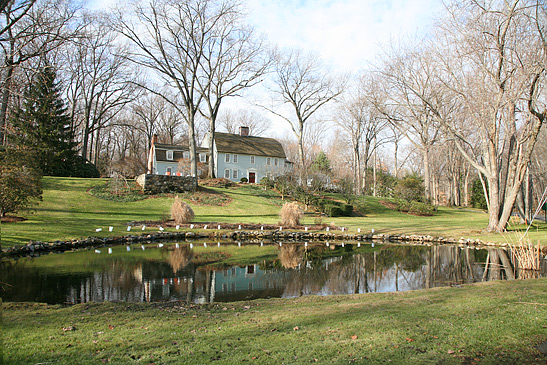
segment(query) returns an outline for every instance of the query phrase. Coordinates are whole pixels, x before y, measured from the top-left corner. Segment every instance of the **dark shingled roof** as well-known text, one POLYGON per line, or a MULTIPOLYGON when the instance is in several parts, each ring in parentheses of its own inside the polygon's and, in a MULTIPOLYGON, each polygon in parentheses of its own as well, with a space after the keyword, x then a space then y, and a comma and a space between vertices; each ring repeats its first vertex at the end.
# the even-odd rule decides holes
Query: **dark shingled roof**
POLYGON ((216 132, 215 137, 216 148, 219 153, 230 153, 246 155, 265 156, 272 157, 287 158, 280 142, 272 138, 268 138, 252 136, 242 136, 235 134, 216 132))
MULTIPOLYGON (((180 145, 163 144, 155 143, 156 157, 156 161, 161 161, 168 162, 177 161, 183 158, 183 151, 189 151, 189 147, 180 145), (173 160, 167 160, 166 151, 169 150, 173 150, 173 160)), ((208 149, 206 148, 197 147, 196 150, 197 153, 204 153, 208 155, 208 149)))

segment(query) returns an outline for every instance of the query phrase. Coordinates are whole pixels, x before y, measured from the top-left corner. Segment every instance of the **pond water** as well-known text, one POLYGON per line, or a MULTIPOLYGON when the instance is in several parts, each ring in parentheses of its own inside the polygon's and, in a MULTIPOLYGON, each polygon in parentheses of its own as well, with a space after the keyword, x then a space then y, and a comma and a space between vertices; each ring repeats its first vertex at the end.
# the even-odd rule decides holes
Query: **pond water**
POLYGON ((3 301, 27 301, 57 304, 112 301, 136 302, 181 300, 195 303, 226 302, 250 299, 279 297, 286 298, 307 295, 327 295, 403 291, 492 280, 547 276, 547 263, 542 257, 541 271, 518 271, 513 268, 510 252, 497 248, 480 249, 452 246, 376 245, 372 243, 252 243, 233 243, 182 242, 180 243, 103 247, 38 257, 0 260, 0 293, 3 301))

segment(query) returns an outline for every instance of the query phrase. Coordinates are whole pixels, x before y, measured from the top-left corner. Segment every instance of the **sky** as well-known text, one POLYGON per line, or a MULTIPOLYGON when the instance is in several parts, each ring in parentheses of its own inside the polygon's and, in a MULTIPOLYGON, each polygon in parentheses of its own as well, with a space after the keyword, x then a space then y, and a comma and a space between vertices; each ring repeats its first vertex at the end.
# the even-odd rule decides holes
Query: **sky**
POLYGON ((271 42, 282 47, 297 47, 319 54, 325 63, 337 72, 350 72, 355 73, 364 68, 375 60, 390 41, 424 34, 430 27, 434 19, 442 10, 442 0, 275 0, 248 0, 249 20, 258 30, 266 34, 271 42))
MULTIPOLYGON (((375 60, 390 41, 423 34, 428 31, 434 19, 442 10, 442 0, 243 0, 249 12, 248 20, 261 33, 265 34, 271 43, 278 45, 280 48, 295 47, 318 54, 327 65, 337 72, 349 72, 356 73, 375 60)), ((107 9, 115 4, 117 0, 89 0, 89 7, 107 9)))

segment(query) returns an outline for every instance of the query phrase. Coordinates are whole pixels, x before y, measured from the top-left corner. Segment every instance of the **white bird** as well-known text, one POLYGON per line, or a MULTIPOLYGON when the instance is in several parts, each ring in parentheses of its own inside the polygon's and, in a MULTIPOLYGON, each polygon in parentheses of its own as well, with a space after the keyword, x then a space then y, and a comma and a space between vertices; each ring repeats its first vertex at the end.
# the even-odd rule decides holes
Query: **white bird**
POLYGON ((176 230, 179 230, 180 229, 180 225, 176 225, 176 230))
POLYGON ((165 245, 161 243, 157 245, 159 246, 157 247, 161 248, 165 245))
POLYGON ((177 244, 175 245, 177 249, 180 247, 179 243, 175 243, 177 244))
POLYGON ((193 248, 193 244, 191 242, 190 244, 190 248, 192 249, 193 248))
POLYGON ((147 225, 143 225, 142 228, 143 232, 145 230, 146 226, 147 225))
POLYGON ((159 230, 163 232, 164 230, 164 228, 160 226, 159 229, 159 230))
POLYGON ((101 232, 102 230, 102 228, 98 228, 97 227, 96 232, 101 232))
POLYGON ((111 226, 109 226, 109 232, 112 232, 113 231, 113 227, 111 226))
POLYGON ((95 253, 99 254, 102 252, 99 250, 95 249, 95 253))
POLYGON ((204 243, 204 247, 206 248, 207 247, 207 243, 204 243))
POLYGON ((112 248, 108 248, 108 254, 112 254, 112 248))
POLYGON ((131 250, 130 246, 127 246, 126 249, 128 252, 131 251, 131 250))
POLYGON ((127 231, 131 231, 131 226, 128 226, 127 229, 127 231))
POLYGON ((141 249, 144 251, 145 250, 145 246, 143 245, 141 245, 141 249))

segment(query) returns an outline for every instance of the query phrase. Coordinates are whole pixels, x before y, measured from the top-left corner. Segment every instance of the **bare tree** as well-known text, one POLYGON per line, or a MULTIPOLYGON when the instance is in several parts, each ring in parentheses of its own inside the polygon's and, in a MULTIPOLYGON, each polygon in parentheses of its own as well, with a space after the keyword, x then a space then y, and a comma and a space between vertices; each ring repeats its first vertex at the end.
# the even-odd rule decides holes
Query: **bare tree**
POLYGON ((423 173, 426 199, 432 199, 431 186, 430 159, 432 146, 437 142, 440 135, 440 128, 434 116, 424 98, 437 101, 439 85, 435 83, 432 74, 433 65, 430 61, 430 56, 422 50, 415 51, 400 51, 389 56, 384 69, 380 71, 384 78, 385 82, 383 90, 384 96, 375 99, 375 104, 378 110, 420 151, 423 159, 423 173))
POLYGON ((93 142, 96 151, 101 130, 131 101, 137 96, 136 88, 133 82, 136 78, 136 72, 130 68, 130 63, 121 54, 126 51, 117 45, 116 35, 107 24, 109 20, 105 14, 96 13, 88 15, 88 21, 86 27, 82 30, 79 41, 71 51, 68 68, 72 76, 69 94, 75 123, 81 130, 81 156, 89 160, 94 155, 96 163, 98 156, 93 150, 93 142))
POLYGON ((360 80, 356 90, 350 90, 350 95, 345 98, 339 107, 338 117, 335 121, 346 133, 350 137, 353 155, 353 168, 355 193, 359 196, 366 185, 366 174, 362 174, 362 166, 364 162, 364 171, 368 168, 370 159, 378 146, 383 140, 378 143, 378 137, 381 130, 386 126, 387 122, 378 111, 371 100, 371 95, 379 86, 372 78, 363 76, 360 80))
POLYGON ((0 36, 1 36, 12 27, 27 14, 36 1, 37 0, 22 0, 18 1, 8 0, 0 0, 0 12, 7 15, 4 17, 0 18, 0 36))
MULTIPOLYGON (((209 131, 206 143, 209 147, 210 155, 213 156, 213 143, 217 119, 222 101, 228 97, 238 96, 240 92, 260 82, 271 62, 271 58, 265 50, 264 40, 256 37, 253 29, 243 24, 243 13, 239 1, 209 0, 203 0, 204 7, 212 9, 205 15, 212 24, 203 46, 203 57, 200 62, 203 70, 203 77, 198 78, 199 87, 207 108, 205 115, 209 121, 209 131)), ((208 174, 210 178, 214 177, 214 159, 210 158, 208 165, 208 174)))
POLYGON ((544 82, 545 55, 541 47, 533 21, 535 13, 532 2, 515 0, 483 3, 478 1, 456 2, 448 8, 450 14, 443 24, 442 30, 431 47, 438 69, 428 72, 431 82, 436 85, 443 84, 444 90, 426 94, 407 86, 410 93, 421 100, 430 114, 450 132, 458 149, 474 168, 486 177, 488 191, 489 231, 503 231, 507 224, 530 161, 531 154, 544 120, 545 113, 536 113, 537 87, 544 82), (459 125, 475 125, 480 142, 479 149, 467 148, 471 141, 459 131, 459 125), (531 113, 526 110, 526 101, 531 113), (478 151, 475 156, 469 151, 478 151), (453 108, 445 105, 458 105, 453 108))
POLYGON ((268 131, 271 121, 263 115, 252 109, 239 109, 235 111, 224 111, 219 114, 218 119, 223 129, 229 133, 238 133, 238 127, 244 126, 248 127, 251 135, 256 136, 263 136, 267 130, 268 131))
POLYGON ((306 123, 324 106, 339 96, 345 83, 345 78, 337 77, 324 68, 316 55, 308 54, 304 55, 300 50, 293 50, 283 54, 278 54, 275 65, 274 85, 271 89, 280 105, 269 107, 262 105, 267 110, 288 122, 298 141, 298 157, 301 170, 305 172, 304 136, 306 123), (281 106, 288 105, 290 111, 283 113, 281 106))
MULTIPOLYGON (((214 65, 219 53, 215 54, 213 50, 219 26, 234 9, 234 5, 229 2, 216 2, 209 0, 187 0, 183 1, 165 0, 154 0, 145 5, 135 3, 129 16, 120 15, 117 24, 117 30, 129 40, 133 46, 127 57, 133 62, 150 70, 155 78, 159 78, 176 91, 175 98, 168 98, 162 93, 143 84, 141 86, 162 97, 182 115, 188 127, 188 136, 190 152, 190 173, 197 177, 196 140, 196 122, 200 106, 207 90, 213 92, 214 85, 211 81, 211 74, 215 72, 225 73, 224 69, 209 68, 209 73, 205 72, 204 65, 208 62, 214 65)), ((225 95, 223 90, 217 96, 225 95)))

